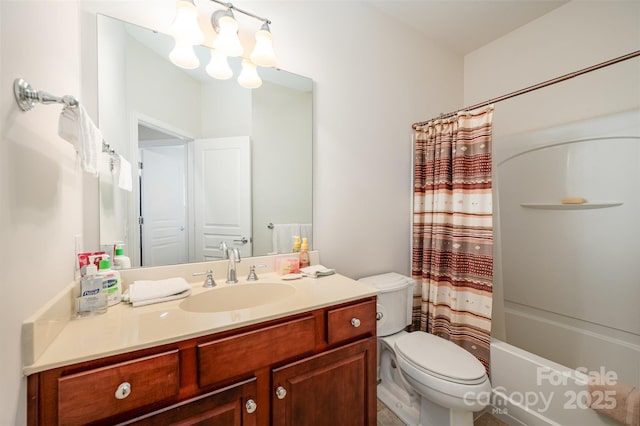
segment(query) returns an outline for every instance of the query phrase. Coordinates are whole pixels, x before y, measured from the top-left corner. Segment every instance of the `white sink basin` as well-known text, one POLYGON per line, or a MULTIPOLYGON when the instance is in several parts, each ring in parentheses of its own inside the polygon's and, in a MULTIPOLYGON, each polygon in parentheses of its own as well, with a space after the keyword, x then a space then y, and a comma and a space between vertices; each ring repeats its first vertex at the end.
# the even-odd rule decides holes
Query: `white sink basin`
POLYGON ((212 289, 202 293, 188 297, 179 305, 184 311, 205 313, 210 312, 220 312, 244 309, 277 302, 291 296, 296 292, 296 288, 290 285, 279 283, 251 283, 247 284, 232 284, 228 286, 212 289))

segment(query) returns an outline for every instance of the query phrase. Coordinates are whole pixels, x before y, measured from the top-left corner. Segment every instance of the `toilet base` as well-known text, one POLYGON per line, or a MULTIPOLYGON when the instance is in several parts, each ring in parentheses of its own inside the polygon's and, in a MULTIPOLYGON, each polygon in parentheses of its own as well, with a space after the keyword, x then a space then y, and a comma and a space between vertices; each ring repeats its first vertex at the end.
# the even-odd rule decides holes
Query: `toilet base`
POLYGON ((405 391, 394 385, 387 384, 385 385, 379 384, 377 387, 377 398, 383 403, 399 418, 407 425, 414 426, 419 424, 420 406, 413 401, 411 399, 405 391), (394 386, 398 389, 388 389, 387 386, 394 386))
POLYGON ((421 398, 419 421, 419 426, 473 426, 473 412, 452 409, 441 406, 425 398, 421 398))

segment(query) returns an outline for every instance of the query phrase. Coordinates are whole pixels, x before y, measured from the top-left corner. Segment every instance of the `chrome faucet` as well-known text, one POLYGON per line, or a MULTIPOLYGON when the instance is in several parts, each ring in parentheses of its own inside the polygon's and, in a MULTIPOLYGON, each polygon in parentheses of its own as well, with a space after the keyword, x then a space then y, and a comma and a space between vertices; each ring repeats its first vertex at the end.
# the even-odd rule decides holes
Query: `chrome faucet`
POLYGON ((226 283, 232 284, 233 283, 238 283, 237 275, 236 270, 236 263, 242 262, 238 248, 234 247, 228 247, 226 243, 223 240, 220 244, 220 249, 225 255, 229 259, 226 283))

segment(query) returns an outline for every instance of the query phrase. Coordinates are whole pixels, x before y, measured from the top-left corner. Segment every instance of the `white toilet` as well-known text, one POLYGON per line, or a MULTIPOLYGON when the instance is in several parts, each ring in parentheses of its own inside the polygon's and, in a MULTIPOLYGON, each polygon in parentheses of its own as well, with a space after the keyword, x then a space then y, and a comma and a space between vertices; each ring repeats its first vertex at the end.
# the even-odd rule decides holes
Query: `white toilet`
POLYGON ((490 400, 491 386, 484 367, 473 355, 450 341, 421 331, 408 333, 404 330, 411 322, 414 281, 410 278, 396 273, 389 273, 360 279, 379 289, 377 310, 378 358, 378 378, 377 395, 398 417, 410 426, 464 426, 473 424, 473 412, 482 410, 490 400))

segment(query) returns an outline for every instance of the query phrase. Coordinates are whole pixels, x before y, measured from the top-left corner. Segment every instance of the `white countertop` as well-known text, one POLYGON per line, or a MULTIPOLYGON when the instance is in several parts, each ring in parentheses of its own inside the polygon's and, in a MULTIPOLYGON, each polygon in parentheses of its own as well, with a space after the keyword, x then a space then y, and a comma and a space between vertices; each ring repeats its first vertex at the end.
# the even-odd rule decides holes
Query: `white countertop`
MULTIPOLYGON (((107 313, 68 321, 57 335, 32 364, 24 366, 23 373, 27 375, 66 365, 174 342, 253 324, 319 308, 355 300, 378 294, 378 289, 338 274, 319 278, 304 278, 287 282, 274 272, 260 274, 260 279, 253 283, 283 283, 293 286, 296 290, 292 295, 273 303, 245 309, 211 313, 197 313, 184 311, 179 305, 184 299, 138 307, 123 303, 110 307, 107 313)), ((202 287, 202 280, 192 281, 192 297, 203 292, 217 290, 231 285, 236 286, 246 284, 246 280, 242 280, 237 284, 218 283, 217 288, 207 289, 202 287)))

